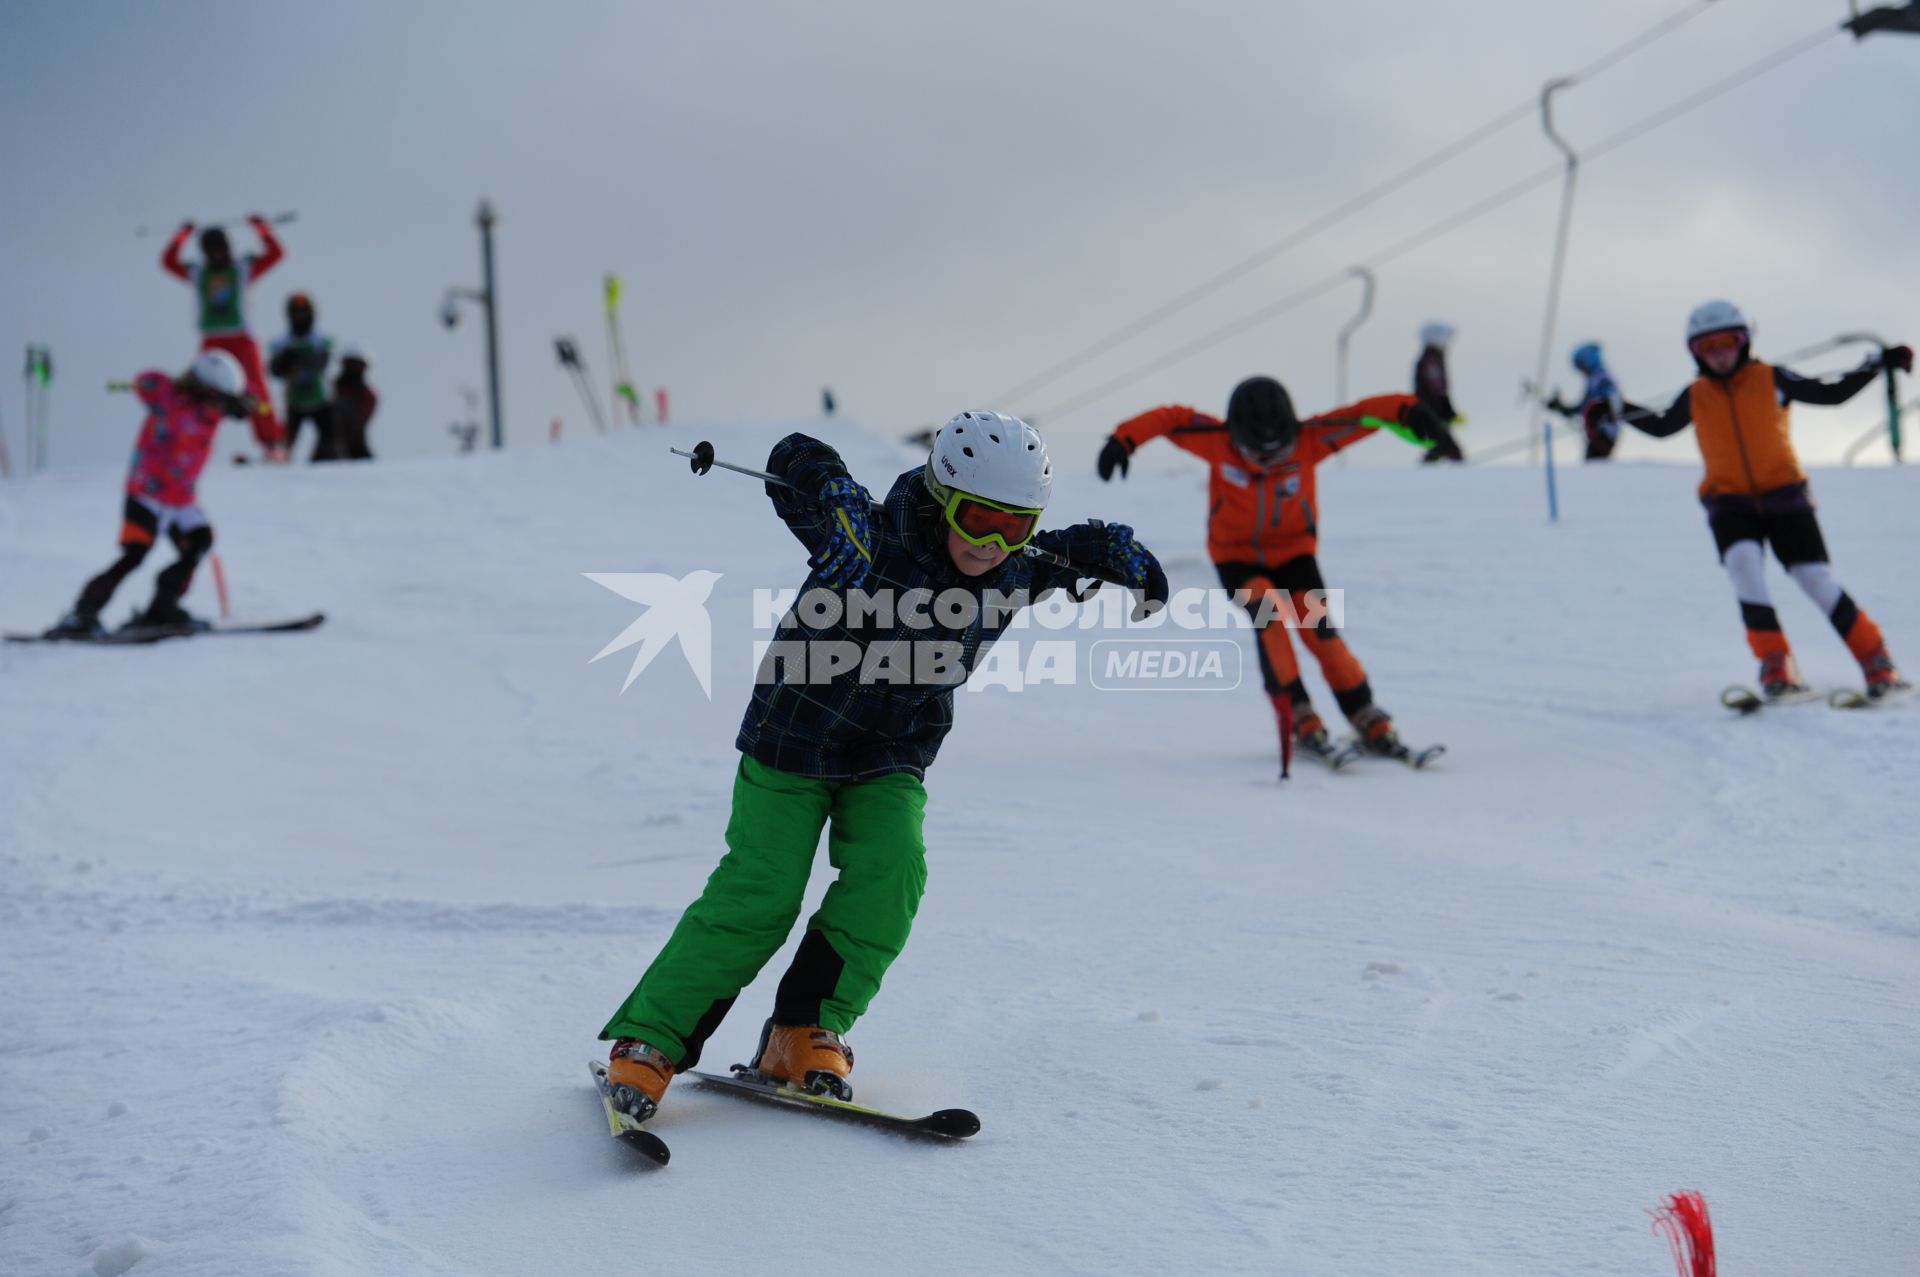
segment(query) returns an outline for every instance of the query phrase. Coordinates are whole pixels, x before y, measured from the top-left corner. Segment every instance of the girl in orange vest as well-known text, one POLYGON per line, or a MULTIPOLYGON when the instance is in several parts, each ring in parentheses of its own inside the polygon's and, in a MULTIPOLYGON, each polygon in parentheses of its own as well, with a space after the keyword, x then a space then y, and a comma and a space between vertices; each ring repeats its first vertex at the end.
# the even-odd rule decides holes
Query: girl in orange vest
MULTIPOLYGON (((1208 548, 1222 582, 1258 620, 1269 593, 1298 596, 1326 589, 1316 557, 1319 514, 1314 473, 1319 462, 1383 429, 1425 446, 1450 437, 1445 422, 1413 395, 1377 395, 1302 421, 1283 385, 1270 377, 1252 377, 1233 390, 1224 421, 1186 406, 1160 406, 1118 425, 1097 461, 1101 479, 1126 474, 1133 451, 1161 435, 1210 463, 1208 548)), ((1302 681, 1286 626, 1273 617, 1290 615, 1284 608, 1266 608, 1256 645, 1265 687, 1281 725, 1283 769, 1293 743, 1322 759, 1344 761, 1312 705, 1302 681)), ((1374 702, 1366 671, 1325 617, 1316 624, 1300 626, 1299 637, 1316 660, 1364 750, 1392 757, 1408 757, 1388 714, 1374 702)))
POLYGON ((1837 405, 1848 400, 1889 366, 1912 371, 1912 350, 1903 345, 1883 349, 1852 372, 1830 380, 1808 378, 1750 356, 1751 328, 1738 308, 1726 301, 1710 301, 1694 309, 1686 335, 1700 375, 1663 415, 1630 407, 1625 420, 1647 434, 1665 438, 1693 423, 1706 469, 1699 490, 1719 553, 1740 605, 1750 647, 1760 662, 1759 682, 1768 698, 1806 691, 1770 599, 1764 571, 1764 547, 1769 544, 1783 567, 1827 616, 1862 668, 1870 698, 1907 688, 1891 658, 1879 628, 1833 577, 1806 476, 1791 444, 1789 404, 1837 405))

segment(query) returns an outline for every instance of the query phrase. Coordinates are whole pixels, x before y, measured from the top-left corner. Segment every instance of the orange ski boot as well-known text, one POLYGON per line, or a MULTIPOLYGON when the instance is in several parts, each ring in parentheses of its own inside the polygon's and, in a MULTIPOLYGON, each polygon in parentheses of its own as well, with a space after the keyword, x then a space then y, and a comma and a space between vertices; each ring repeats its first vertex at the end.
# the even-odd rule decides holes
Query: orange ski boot
POLYGON ((1893 693, 1909 690, 1910 686, 1895 666, 1884 641, 1860 659, 1866 686, 1866 693, 1869 699, 1879 700, 1893 693))
POLYGON ((1363 749, 1370 753, 1393 757, 1397 757, 1405 753, 1405 747, 1401 744, 1389 715, 1377 706, 1369 705, 1353 713, 1350 719, 1363 749))
POLYGON ((643 1122, 653 1116, 675 1071, 672 1062, 659 1050, 639 1040, 622 1038, 613 1043, 607 1074, 607 1080, 614 1107, 643 1122))
POLYGON ((1763 695, 1769 699, 1802 694, 1809 690, 1800 677, 1797 665, 1789 651, 1784 650, 1766 655, 1762 660, 1758 676, 1763 695))
POLYGON ((812 1093, 850 1101, 853 1094, 848 1078, 853 1065, 853 1054, 849 1045, 836 1033, 817 1026, 781 1026, 769 1020, 764 1027, 756 1067, 758 1072, 768 1077, 812 1093))

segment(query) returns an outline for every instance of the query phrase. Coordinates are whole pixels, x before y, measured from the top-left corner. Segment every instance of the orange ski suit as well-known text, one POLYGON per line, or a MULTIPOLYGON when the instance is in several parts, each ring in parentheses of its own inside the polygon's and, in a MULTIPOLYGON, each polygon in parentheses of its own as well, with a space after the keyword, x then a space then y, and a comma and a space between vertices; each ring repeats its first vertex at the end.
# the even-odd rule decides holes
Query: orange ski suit
MULTIPOLYGON (((1226 589, 1245 593, 1244 606, 1256 612, 1268 593, 1297 594, 1325 588, 1315 556, 1320 520, 1315 479, 1317 463, 1383 428, 1426 446, 1404 423, 1405 415, 1418 401, 1409 393, 1373 396, 1302 421, 1300 437, 1288 456, 1266 467, 1254 465, 1236 448, 1223 421, 1183 405, 1158 407, 1121 423, 1113 433, 1131 452, 1152 439, 1165 437, 1210 465, 1208 549, 1226 589)), ((1299 631, 1349 720, 1373 704, 1365 671, 1328 620, 1299 631)), ((1261 626, 1257 648, 1268 693, 1292 701, 1296 722, 1306 724, 1313 713, 1284 624, 1261 626)), ((1278 616, 1295 614, 1279 599, 1278 616)))

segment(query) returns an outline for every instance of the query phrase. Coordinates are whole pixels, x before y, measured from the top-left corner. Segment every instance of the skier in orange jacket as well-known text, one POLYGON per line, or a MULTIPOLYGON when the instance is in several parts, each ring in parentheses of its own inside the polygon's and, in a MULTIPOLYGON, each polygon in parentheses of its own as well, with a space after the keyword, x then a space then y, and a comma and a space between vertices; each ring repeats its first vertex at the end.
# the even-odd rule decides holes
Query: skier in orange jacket
MULTIPOLYGON (((1133 451, 1161 436, 1210 463, 1208 549, 1223 584, 1257 620, 1257 649, 1266 690, 1280 723, 1283 760, 1294 743, 1324 759, 1336 753, 1305 689, 1284 620, 1303 611, 1296 597, 1267 601, 1273 591, 1292 597, 1326 589, 1316 555, 1320 516, 1315 479, 1317 463, 1383 428, 1426 447, 1446 435, 1446 424, 1411 394, 1376 395, 1303 421, 1296 416, 1288 391, 1271 377, 1257 376, 1241 382, 1232 392, 1224 421, 1183 405, 1156 408, 1119 424, 1105 444, 1097 466, 1102 480, 1126 474, 1133 451)), ((1338 703, 1367 751, 1398 756, 1402 750, 1389 715, 1375 703, 1365 670, 1323 613, 1317 624, 1300 626, 1300 639, 1315 658, 1338 703)))
POLYGON ((1849 400, 1890 365, 1911 372, 1913 356, 1909 346, 1891 346, 1869 357, 1860 368, 1832 380, 1809 378, 1751 357, 1751 328, 1736 305, 1719 300, 1703 303, 1690 314, 1687 338, 1700 375, 1663 414, 1629 407, 1624 420, 1647 434, 1665 438, 1693 423, 1706 470, 1698 491, 1721 558, 1739 601, 1751 651, 1760 661, 1760 688, 1769 699, 1806 691, 1767 590, 1764 547, 1770 543, 1783 568, 1827 616, 1862 668, 1868 696, 1877 699, 1908 686, 1894 665, 1878 625, 1853 601, 1832 573, 1805 471, 1796 457, 1790 437, 1790 403, 1836 405, 1849 400))

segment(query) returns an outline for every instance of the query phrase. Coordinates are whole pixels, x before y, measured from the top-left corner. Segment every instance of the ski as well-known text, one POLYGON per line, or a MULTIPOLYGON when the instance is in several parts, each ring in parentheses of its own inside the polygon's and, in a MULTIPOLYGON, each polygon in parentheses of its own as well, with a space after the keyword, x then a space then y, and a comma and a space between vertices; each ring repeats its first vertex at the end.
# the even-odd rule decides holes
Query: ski
POLYGON ((916 1118, 892 1114, 846 1101, 813 1094, 760 1075, 744 1066, 736 1066, 733 1076, 694 1071, 685 1074, 706 1088, 786 1107, 807 1110, 825 1116, 917 1138, 946 1141, 968 1138, 980 1131, 980 1120, 973 1112, 958 1108, 944 1109, 916 1118))
POLYGON ((1902 684, 1886 690, 1876 697, 1853 689, 1837 689, 1827 696, 1827 704, 1834 709, 1854 710, 1880 708, 1908 699, 1914 694, 1914 688, 1910 685, 1902 684))
POLYGON ((1366 750, 1356 743, 1355 748, 1365 755, 1399 761, 1416 770, 1424 769, 1427 765, 1446 753, 1447 745, 1435 744, 1417 748, 1395 741, 1392 745, 1380 750, 1366 750))
POLYGON ((95 635, 66 635, 44 632, 39 634, 7 633, 4 640, 15 643, 46 643, 111 646, 116 645, 146 645, 169 639, 202 636, 303 632, 318 628, 326 619, 324 612, 278 622, 215 624, 204 626, 129 626, 95 635))
POLYGON ((633 1149, 655 1166, 666 1166, 670 1159, 670 1151, 666 1143, 630 1115, 614 1106, 607 1076, 607 1063, 590 1059, 589 1064, 613 1138, 633 1149))
POLYGON ((1418 750, 1408 745, 1395 745, 1380 757, 1384 759, 1398 759, 1417 772, 1446 752, 1446 745, 1421 745, 1418 750))
POLYGON ((1294 747, 1295 756, 1312 759, 1334 771, 1339 771, 1361 754, 1362 750, 1357 741, 1348 741, 1337 744, 1327 740, 1317 741, 1302 739, 1295 742, 1294 747))
POLYGON ((1821 699, 1823 694, 1813 688, 1804 688, 1771 696, 1767 696, 1749 686, 1733 685, 1724 689, 1720 695, 1720 702, 1723 707, 1742 715, 1750 715, 1769 705, 1775 706, 1808 703, 1821 699))

